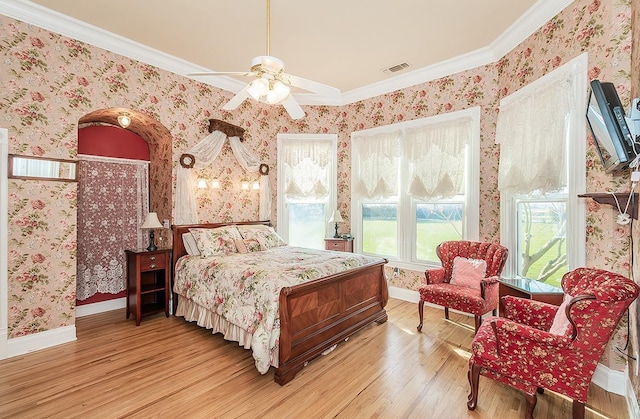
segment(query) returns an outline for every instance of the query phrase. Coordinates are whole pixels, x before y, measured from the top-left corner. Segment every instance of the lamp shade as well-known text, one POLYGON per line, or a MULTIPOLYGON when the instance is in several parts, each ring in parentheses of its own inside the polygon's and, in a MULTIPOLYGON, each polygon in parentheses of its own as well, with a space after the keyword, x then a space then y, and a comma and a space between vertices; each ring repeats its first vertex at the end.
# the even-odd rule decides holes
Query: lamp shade
POLYGON ((344 221, 339 210, 334 210, 334 211, 329 221, 330 222, 338 223, 344 221))
POLYGON ((142 229, 146 229, 163 228, 163 226, 160 222, 158 218, 157 213, 153 212, 149 212, 143 224, 140 228, 142 229))

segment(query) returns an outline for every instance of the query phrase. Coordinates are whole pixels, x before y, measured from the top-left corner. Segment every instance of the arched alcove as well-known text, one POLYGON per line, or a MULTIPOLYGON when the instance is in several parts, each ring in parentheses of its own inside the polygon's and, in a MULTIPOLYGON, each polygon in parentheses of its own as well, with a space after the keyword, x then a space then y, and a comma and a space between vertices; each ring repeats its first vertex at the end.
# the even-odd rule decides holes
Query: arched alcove
POLYGON ((168 129, 153 117, 141 112, 125 108, 109 108, 94 111, 80 118, 79 124, 93 123, 97 122, 118 125, 118 116, 124 112, 128 113, 131 119, 131 123, 126 129, 135 133, 145 140, 149 145, 150 158, 149 181, 149 188, 150 210, 157 213, 159 218, 171 220, 172 202, 172 137, 168 129))

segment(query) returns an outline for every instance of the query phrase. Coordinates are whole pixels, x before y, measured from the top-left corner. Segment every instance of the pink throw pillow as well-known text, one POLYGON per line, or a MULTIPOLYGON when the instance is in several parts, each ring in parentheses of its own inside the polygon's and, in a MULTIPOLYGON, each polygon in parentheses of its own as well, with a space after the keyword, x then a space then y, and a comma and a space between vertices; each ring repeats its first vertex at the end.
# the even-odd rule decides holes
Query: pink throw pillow
POLYGON ((568 294, 565 294, 562 304, 559 307, 556 313, 551 327, 549 333, 557 335, 564 336, 568 331, 570 327, 570 322, 566 315, 566 308, 570 301, 573 297, 568 294))
POLYGON ((470 259, 459 257, 454 257, 452 273, 452 277, 450 283, 461 286, 464 286, 476 289, 480 289, 480 283, 485 277, 487 265, 486 260, 470 259))

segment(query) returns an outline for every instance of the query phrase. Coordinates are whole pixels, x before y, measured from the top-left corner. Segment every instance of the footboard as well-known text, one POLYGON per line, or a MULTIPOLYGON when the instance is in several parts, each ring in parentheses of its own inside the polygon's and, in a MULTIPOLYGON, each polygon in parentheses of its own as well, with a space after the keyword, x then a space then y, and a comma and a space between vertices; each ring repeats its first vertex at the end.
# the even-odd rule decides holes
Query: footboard
POLYGON ((283 288, 280 295, 280 320, 279 365, 275 372, 275 381, 282 386, 294 378, 295 374, 303 368, 305 364, 325 351, 373 322, 382 323, 387 320, 387 314, 384 308, 388 300, 388 291, 384 271, 386 260, 292 287, 283 288))

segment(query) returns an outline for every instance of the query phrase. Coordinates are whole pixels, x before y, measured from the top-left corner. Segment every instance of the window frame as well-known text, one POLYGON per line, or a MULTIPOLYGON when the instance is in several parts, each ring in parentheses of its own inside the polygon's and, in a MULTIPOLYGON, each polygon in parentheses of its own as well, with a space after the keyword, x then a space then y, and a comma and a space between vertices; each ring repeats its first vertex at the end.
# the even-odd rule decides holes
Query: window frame
MULTIPOLYGON (((586 203, 577 196, 586 190, 586 122, 584 112, 587 106, 587 76, 588 54, 585 53, 515 92, 511 95, 530 95, 536 93, 537 88, 548 83, 551 78, 573 76, 575 108, 569 117, 569 126, 567 142, 567 163, 566 230, 567 268, 571 270, 584 265, 586 257, 586 203)), ((518 244, 519 230, 519 222, 517 214, 517 202, 531 196, 531 194, 515 194, 503 191, 500 198, 500 230, 501 244, 509 249, 511 253, 505 265, 502 276, 509 278, 521 277, 518 273, 519 248, 518 244)), ((551 194, 549 202, 558 201, 557 197, 551 194)))
MULTIPOLYGON (((289 140, 302 140, 306 139, 321 140, 325 140, 331 142, 332 153, 331 154, 332 159, 330 172, 329 191, 329 197, 327 198, 325 210, 325 227, 324 238, 333 237, 333 224, 329 225, 329 220, 337 206, 337 167, 338 163, 337 150, 338 134, 309 134, 299 133, 295 134, 285 133, 279 133, 277 136, 277 170, 279 174, 284 172, 283 165, 282 151, 284 147, 283 143, 289 140)), ((284 192, 286 188, 284 176, 277 176, 277 232, 288 244, 289 240, 289 212, 287 208, 286 196, 284 192)))
MULTIPOLYGON (((386 132, 419 128, 459 119, 469 119, 471 123, 471 138, 465 157, 468 169, 465 175, 465 193, 463 201, 463 240, 477 240, 479 236, 479 211, 480 139, 480 106, 462 110, 389 125, 352 132, 351 137, 364 134, 374 135, 386 132)), ((398 256, 376 255, 386 257, 389 261, 389 266, 412 270, 423 270, 427 267, 441 265, 439 260, 430 261, 416 260, 416 248, 417 226, 416 211, 417 205, 423 203, 450 202, 452 199, 432 200, 422 200, 411 197, 408 192, 408 182, 400 182, 397 198, 380 200, 372 199, 363 199, 356 197, 351 192, 351 225, 352 233, 355 239, 354 248, 355 253, 368 254, 363 252, 362 245, 363 230, 362 209, 363 204, 378 203, 398 203, 398 227, 397 232, 398 256)), ((408 179, 408 159, 403 153, 400 158, 399 171, 399 179, 408 179)), ((352 175, 351 184, 354 184, 355 174, 359 171, 358 162, 352 159, 352 175)))

